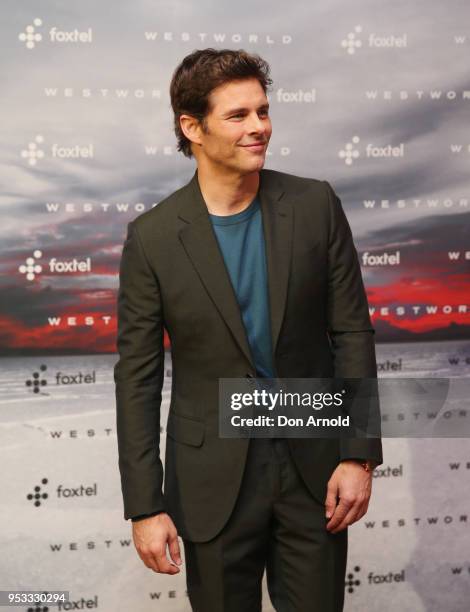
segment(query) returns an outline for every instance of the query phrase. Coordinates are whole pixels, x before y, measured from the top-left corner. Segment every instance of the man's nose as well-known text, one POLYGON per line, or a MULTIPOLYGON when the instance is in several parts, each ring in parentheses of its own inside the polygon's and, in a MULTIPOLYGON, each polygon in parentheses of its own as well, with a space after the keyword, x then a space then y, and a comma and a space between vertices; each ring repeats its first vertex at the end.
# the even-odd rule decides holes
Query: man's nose
POLYGON ((249 125, 248 127, 250 132, 264 133, 265 127, 263 123, 260 119, 257 113, 255 113, 250 116, 249 121, 249 125))

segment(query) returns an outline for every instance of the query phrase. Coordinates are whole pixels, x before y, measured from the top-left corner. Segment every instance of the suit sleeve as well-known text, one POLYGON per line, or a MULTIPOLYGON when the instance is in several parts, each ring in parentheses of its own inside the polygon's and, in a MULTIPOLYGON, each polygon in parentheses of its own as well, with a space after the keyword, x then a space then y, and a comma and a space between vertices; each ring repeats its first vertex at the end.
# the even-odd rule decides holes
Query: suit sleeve
MULTIPOLYGON (((374 336, 375 332, 370 319, 367 298, 362 278, 357 252, 355 248, 350 227, 342 207, 341 201, 328 182, 324 181, 327 191, 329 211, 328 250, 328 273, 327 328, 333 354, 335 378, 377 378, 374 336)), ((381 438, 341 438, 340 443, 340 460, 356 458, 363 459, 371 459, 381 464, 383 460, 381 438)))
POLYGON ((121 258, 117 304, 118 319, 117 347, 119 358, 114 369, 116 397, 116 416, 119 464, 125 519, 164 511, 162 488, 163 482, 163 468, 160 456, 160 410, 164 371, 164 338, 163 315, 159 284, 145 256, 135 223, 130 223, 121 258))

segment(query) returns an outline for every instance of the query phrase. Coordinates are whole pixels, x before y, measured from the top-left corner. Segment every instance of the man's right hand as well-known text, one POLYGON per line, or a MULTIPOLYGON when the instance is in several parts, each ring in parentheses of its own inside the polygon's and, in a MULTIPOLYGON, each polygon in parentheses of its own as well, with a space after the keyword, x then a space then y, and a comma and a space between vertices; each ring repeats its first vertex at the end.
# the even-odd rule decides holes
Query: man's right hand
POLYGON ((167 513, 162 513, 132 523, 134 543, 138 553, 146 566, 158 573, 175 574, 180 572, 179 566, 182 562, 180 554, 180 550, 177 531, 173 521, 167 513), (167 542, 171 559, 171 563, 166 556, 166 550, 167 542))

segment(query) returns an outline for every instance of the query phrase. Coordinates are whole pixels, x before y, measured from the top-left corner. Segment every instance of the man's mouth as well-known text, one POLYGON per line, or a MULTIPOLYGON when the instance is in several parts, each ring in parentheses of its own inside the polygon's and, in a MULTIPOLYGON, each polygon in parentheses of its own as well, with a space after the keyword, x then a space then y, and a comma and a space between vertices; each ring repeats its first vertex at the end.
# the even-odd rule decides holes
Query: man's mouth
POLYGON ((247 145, 242 145, 246 148, 260 149, 264 148, 264 147, 266 143, 265 141, 261 141, 263 142, 258 142, 249 144, 247 145))

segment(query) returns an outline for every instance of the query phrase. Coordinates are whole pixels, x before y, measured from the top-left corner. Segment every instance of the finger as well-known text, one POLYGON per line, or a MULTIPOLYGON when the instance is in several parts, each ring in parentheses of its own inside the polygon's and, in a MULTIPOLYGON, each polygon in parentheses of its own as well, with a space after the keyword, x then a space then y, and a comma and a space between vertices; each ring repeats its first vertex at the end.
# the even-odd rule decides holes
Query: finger
POLYGON ((177 533, 175 532, 174 536, 169 537, 169 545, 168 543, 170 558, 171 556, 172 561, 178 565, 181 565, 182 563, 177 533))
POLYGON ((369 500, 366 500, 362 505, 359 513, 356 519, 356 523, 359 520, 367 513, 369 504, 369 500))
POLYGON ((139 555, 146 566, 150 569, 151 569, 157 573, 159 573, 158 565, 151 554, 152 553, 140 553, 139 551, 139 555))
POLYGON ((326 518, 330 518, 334 513, 337 506, 337 486, 329 484, 327 488, 327 495, 325 501, 325 508, 326 518))
POLYGON ((330 530, 332 534, 333 533, 337 533, 343 530, 347 527, 354 523, 357 519, 358 510, 358 506, 355 505, 347 514, 343 519, 334 529, 330 530))
POLYGON ((158 551, 160 552, 154 553, 154 558, 157 564, 160 573, 173 574, 177 573, 181 570, 178 567, 168 561, 165 552, 158 551))
POLYGON ((327 524, 327 529, 330 530, 335 529, 343 520, 348 513, 351 508, 354 504, 352 500, 341 498, 339 503, 333 515, 330 520, 327 524))

